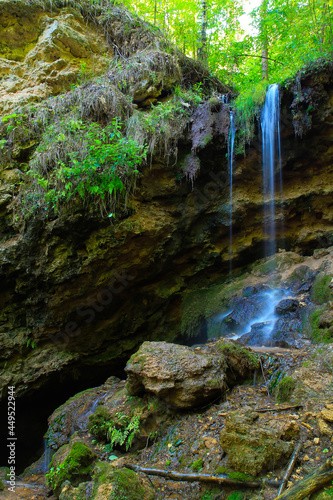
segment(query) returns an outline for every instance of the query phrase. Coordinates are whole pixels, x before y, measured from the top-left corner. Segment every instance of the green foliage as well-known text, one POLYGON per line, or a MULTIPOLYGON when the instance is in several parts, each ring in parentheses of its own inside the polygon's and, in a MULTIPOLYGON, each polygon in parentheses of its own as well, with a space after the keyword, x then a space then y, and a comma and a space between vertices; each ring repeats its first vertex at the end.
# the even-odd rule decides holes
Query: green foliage
POLYGON ((277 385, 275 394, 276 398, 279 403, 285 402, 289 400, 293 391, 295 387, 295 380, 288 376, 286 376, 277 385))
POLYGON ((33 349, 35 349, 36 345, 37 347, 37 342, 36 342, 31 338, 29 338, 26 345, 27 345, 28 348, 29 346, 33 349))
POLYGON ((254 135, 255 119, 260 117, 260 113, 265 100, 267 88, 267 82, 262 81, 243 90, 239 96, 233 101, 233 108, 235 115, 235 123, 237 131, 235 150, 235 154, 245 152, 245 145, 250 142, 254 135))
POLYGON ((42 141, 37 148, 32 161, 32 167, 28 173, 34 180, 35 186, 38 187, 39 204, 45 206, 45 210, 53 209, 56 213, 64 205, 74 200, 79 196, 83 201, 90 201, 95 198, 105 210, 116 200, 117 194, 123 194, 125 190, 125 177, 127 184, 133 183, 139 172, 137 168, 142 162, 145 156, 145 150, 133 140, 122 136, 121 125, 116 118, 111 124, 104 128, 96 123, 85 123, 81 120, 62 121, 61 126, 50 125, 42 141))
POLYGON ((205 491, 205 492, 201 498, 201 500, 214 500, 218 494, 219 493, 219 489, 217 488, 212 489, 214 490, 205 491))
POLYGON ((311 298, 314 303, 319 304, 324 304, 332 298, 332 292, 329 286, 332 280, 332 277, 323 273, 319 273, 316 277, 313 284, 311 291, 311 298))
POLYGON ((245 497, 243 492, 237 491, 236 491, 229 495, 228 494, 227 500, 244 500, 245 497))
POLYGON ((193 462, 190 466, 194 472, 198 472, 202 470, 203 466, 203 460, 204 459, 200 458, 199 459, 193 462))
POLYGON ((135 412, 130 416, 118 412, 113 418, 109 416, 104 408, 98 408, 94 414, 89 417, 88 430, 100 440, 106 440, 110 443, 107 451, 110 452, 116 447, 125 447, 126 451, 132 446, 133 440, 140 430, 140 414, 135 412))
POLYGON ((310 334, 315 342, 328 343, 332 342, 333 338, 333 324, 331 327, 327 328, 321 324, 321 318, 324 312, 323 308, 318 308, 311 312, 309 316, 310 334))
POLYGON ((176 87, 173 95, 163 102, 159 103, 146 112, 136 111, 128 121, 127 130, 127 135, 132 138, 139 144, 147 149, 148 153, 152 158, 153 152, 158 153, 169 158, 176 154, 178 141, 188 124, 188 119, 192 115, 193 111, 202 101, 202 93, 200 88, 186 90, 176 87))
POLYGON ((60 486, 65 480, 69 480, 73 483, 78 483, 90 477, 92 473, 92 464, 96 457, 96 454, 85 444, 81 442, 74 442, 71 446, 70 450, 63 462, 55 464, 57 453, 52 459, 50 471, 46 474, 47 484, 52 490, 59 491, 60 486))
POLYGON ((250 368, 254 370, 259 367, 259 359, 258 355, 252 353, 244 347, 235 344, 229 343, 227 345, 223 339, 222 341, 218 342, 217 347, 224 355, 229 356, 234 356, 240 359, 240 363, 242 360, 242 358, 248 362, 250 368))
POLYGON ((152 492, 149 494, 142 485, 138 476, 135 472, 125 468, 121 469, 116 469, 112 465, 101 462, 95 466, 94 472, 94 476, 93 499, 101 485, 108 485, 108 500, 142 500, 143 498, 147 498, 147 500, 153 500, 154 496, 152 492))

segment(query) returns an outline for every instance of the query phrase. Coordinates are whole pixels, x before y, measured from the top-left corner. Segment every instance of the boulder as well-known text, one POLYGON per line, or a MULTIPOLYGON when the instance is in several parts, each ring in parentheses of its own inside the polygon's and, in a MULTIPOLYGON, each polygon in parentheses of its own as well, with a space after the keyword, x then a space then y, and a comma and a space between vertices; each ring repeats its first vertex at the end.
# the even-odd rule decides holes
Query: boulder
POLYGON ((128 375, 127 389, 130 395, 139 395, 145 391, 153 393, 174 407, 180 409, 188 409, 197 407, 221 395, 226 387, 226 378, 225 373, 226 363, 223 355, 218 356, 195 350, 195 349, 165 342, 144 342, 140 348, 130 359, 125 368, 128 375))
POLYGON ((75 441, 70 444, 62 446, 55 454, 52 459, 50 471, 47 479, 48 485, 55 493, 58 497, 61 491, 62 485, 65 481, 70 481, 71 484, 76 485, 91 479, 94 461, 97 459, 97 455, 83 442, 79 441, 75 441))
POLYGON ((71 436, 77 431, 86 431, 89 418, 95 411, 98 405, 108 396, 109 398, 116 392, 124 388, 124 383, 115 377, 110 377, 104 385, 81 392, 75 395, 54 411, 48 420, 48 430, 45 436, 49 448, 56 450, 63 445, 69 442, 71 436))
POLYGON ((287 299, 281 300, 278 304, 275 309, 276 314, 281 315, 297 311, 299 304, 298 300, 289 298, 287 299))
POLYGON ((271 417, 262 417, 257 413, 253 411, 247 411, 242 413, 238 411, 227 416, 225 426, 220 435, 220 443, 222 448, 228 455, 228 459, 229 465, 237 471, 255 476, 262 471, 277 467, 278 462, 282 464, 286 462, 293 449, 293 445, 292 440, 298 436, 299 432, 299 426, 296 421, 286 418, 282 420, 271 417))

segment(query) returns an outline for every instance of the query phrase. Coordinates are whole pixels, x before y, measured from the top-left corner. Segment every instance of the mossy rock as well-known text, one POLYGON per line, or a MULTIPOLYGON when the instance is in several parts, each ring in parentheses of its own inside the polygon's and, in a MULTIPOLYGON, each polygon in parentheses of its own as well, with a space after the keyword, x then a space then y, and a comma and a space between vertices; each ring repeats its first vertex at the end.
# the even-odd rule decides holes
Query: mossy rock
POLYGON ((73 487, 68 480, 62 484, 61 489, 61 493, 58 500, 91 500, 92 482, 84 482, 79 484, 78 487, 73 487))
POLYGON ((229 415, 226 420, 226 424, 220 435, 220 443, 222 448, 228 455, 228 465, 236 471, 249 475, 256 476, 261 472, 276 467, 279 462, 284 463, 292 451, 293 447, 291 440, 296 438, 299 432, 299 426, 296 422, 270 420, 261 422, 259 414, 252 411, 249 411, 244 413, 236 412, 229 415))
POLYGON ((296 384, 295 380, 288 376, 286 377, 285 377, 280 381, 276 387, 275 395, 278 402, 280 403, 284 402, 289 401, 296 384))
POLYGON ((311 298, 313 302, 320 305, 325 303, 329 301, 332 297, 332 291, 329 285, 331 284, 332 278, 331 276, 324 273, 325 272, 320 272, 316 277, 313 284, 311 292, 311 298))
POLYGON ((145 399, 129 395, 126 389, 122 389, 114 394, 113 398, 107 399, 89 418, 88 425, 88 429, 100 442, 109 442, 112 448, 119 449, 124 451, 138 449, 145 446, 153 434, 155 435, 165 420, 166 413, 165 404, 152 395, 145 399))
POLYGON ((62 483, 67 480, 73 485, 77 485, 82 482, 91 478, 93 467, 93 462, 96 460, 97 456, 85 443, 77 441, 69 445, 65 445, 60 448, 53 457, 51 463, 50 471, 47 475, 47 485, 53 490, 57 496, 60 494, 62 483))
POLYGON ((316 492, 312 495, 310 496, 310 500, 332 500, 333 498, 333 487, 331 486, 328 488, 326 488, 318 492, 316 492))
POLYGON ((139 477, 136 473, 128 469, 118 469, 107 463, 100 462, 95 466, 94 473, 94 484, 93 488, 92 499, 101 500, 105 498, 105 500, 153 500, 155 497, 155 493, 147 479, 139 477))

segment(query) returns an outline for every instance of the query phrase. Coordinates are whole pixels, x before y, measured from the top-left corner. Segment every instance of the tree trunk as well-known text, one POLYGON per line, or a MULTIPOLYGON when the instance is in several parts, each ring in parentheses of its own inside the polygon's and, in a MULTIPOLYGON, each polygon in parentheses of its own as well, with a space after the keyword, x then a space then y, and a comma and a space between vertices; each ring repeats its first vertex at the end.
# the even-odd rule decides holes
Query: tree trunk
POLYGON ((331 483, 333 479, 333 459, 328 459, 325 464, 324 464, 313 473, 309 476, 297 482, 297 483, 275 499, 276 500, 302 500, 317 490, 325 486, 327 483, 331 483))
POLYGON ((268 80, 268 50, 267 45, 264 41, 264 45, 262 48, 262 79, 264 80, 268 80))
POLYGON ((207 0, 202 0, 201 22, 201 31, 199 44, 198 51, 198 59, 207 64, 208 59, 207 44, 207 0))

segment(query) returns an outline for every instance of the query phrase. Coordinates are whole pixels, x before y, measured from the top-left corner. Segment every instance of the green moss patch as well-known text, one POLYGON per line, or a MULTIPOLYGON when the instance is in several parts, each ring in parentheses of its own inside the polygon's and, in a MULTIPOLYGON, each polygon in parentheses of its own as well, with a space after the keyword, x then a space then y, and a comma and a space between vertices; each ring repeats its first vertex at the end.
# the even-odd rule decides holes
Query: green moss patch
POLYGON ((99 489, 102 488, 106 484, 110 484, 113 485, 107 500, 141 500, 145 498, 148 500, 153 500, 154 496, 154 491, 148 486, 144 486, 136 473, 128 469, 117 469, 106 463, 101 462, 96 465, 94 472, 94 477, 93 498, 98 497, 99 499, 99 489))
POLYGON ((332 292, 329 286, 332 280, 332 277, 323 273, 319 273, 316 277, 313 284, 311 292, 311 297, 312 301, 316 304, 323 304, 331 300, 332 296, 332 292))
POLYGON ((290 377, 286 376, 280 381, 276 387, 276 390, 275 395, 278 402, 284 402, 289 401, 296 384, 295 380, 290 377))
POLYGON ((79 442, 75 442, 70 445, 66 445, 59 449, 52 459, 50 471, 46 476, 48 486, 58 494, 62 483, 67 480, 73 484, 77 484, 91 478, 93 463, 97 456, 85 443, 79 442))

